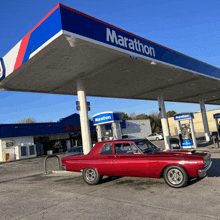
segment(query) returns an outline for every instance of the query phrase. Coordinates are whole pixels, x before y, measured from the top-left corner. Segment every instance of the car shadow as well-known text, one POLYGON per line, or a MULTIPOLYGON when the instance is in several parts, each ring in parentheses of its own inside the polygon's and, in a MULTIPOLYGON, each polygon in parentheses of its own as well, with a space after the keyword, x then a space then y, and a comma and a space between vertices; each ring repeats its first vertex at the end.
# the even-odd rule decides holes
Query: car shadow
POLYGON ((189 179, 188 184, 187 183, 186 187, 194 184, 200 181, 206 177, 202 178, 200 178, 196 177, 198 178, 193 178, 189 179))
MULTIPOLYGON (((212 164, 211 168, 207 171, 207 173, 206 177, 219 177, 220 175, 220 159, 212 159, 213 164, 212 164)), ((191 178, 188 183, 188 185, 192 185, 204 179, 205 177, 201 178, 191 178)))
POLYGON ((114 180, 122 178, 121 176, 107 176, 107 177, 102 179, 102 182, 101 180, 99 184, 103 184, 109 182, 114 181, 114 180))
POLYGON ((210 177, 219 177, 220 175, 220 159, 212 159, 213 164, 212 164, 211 168, 207 171, 207 176, 210 177))

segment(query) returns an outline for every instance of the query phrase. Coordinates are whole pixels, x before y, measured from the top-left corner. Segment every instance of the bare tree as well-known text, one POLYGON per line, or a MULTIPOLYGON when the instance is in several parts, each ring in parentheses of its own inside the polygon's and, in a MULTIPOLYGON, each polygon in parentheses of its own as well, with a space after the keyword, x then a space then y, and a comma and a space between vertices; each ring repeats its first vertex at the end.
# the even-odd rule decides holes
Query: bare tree
POLYGON ((153 110, 150 115, 152 118, 156 119, 160 119, 160 113, 158 111, 154 110, 153 110))
POLYGON ((16 123, 19 123, 17 124, 31 123, 36 123, 36 121, 33 117, 29 117, 29 118, 22 119, 16 123))
POLYGON ((136 118, 136 114, 137 113, 133 112, 129 114, 129 118, 131 118, 133 120, 137 119, 136 118))

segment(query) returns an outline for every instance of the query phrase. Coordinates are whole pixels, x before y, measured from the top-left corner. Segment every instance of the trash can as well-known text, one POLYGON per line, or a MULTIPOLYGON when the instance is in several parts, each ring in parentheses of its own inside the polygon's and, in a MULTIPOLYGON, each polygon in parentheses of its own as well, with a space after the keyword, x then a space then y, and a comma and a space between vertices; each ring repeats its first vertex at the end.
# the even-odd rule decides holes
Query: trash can
POLYGON ((174 138, 170 138, 170 143, 171 149, 180 149, 179 140, 180 139, 174 138))
POLYGON ((213 143, 217 149, 218 147, 219 149, 219 137, 218 132, 212 132, 212 139, 213 143))

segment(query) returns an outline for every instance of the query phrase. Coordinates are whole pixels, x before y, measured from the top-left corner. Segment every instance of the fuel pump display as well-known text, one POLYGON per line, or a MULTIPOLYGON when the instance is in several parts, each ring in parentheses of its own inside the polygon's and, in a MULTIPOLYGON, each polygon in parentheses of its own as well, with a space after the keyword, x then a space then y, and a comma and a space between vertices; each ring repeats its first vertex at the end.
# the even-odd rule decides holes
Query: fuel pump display
POLYGON ((180 144, 181 148, 189 148, 194 147, 192 148, 197 148, 196 138, 195 135, 193 121, 194 116, 192 112, 191 114, 190 112, 188 113, 182 113, 174 115, 174 120, 177 121, 178 134, 179 136, 180 144), (189 123, 181 124, 180 120, 181 121, 184 120, 188 119, 189 119, 189 123))

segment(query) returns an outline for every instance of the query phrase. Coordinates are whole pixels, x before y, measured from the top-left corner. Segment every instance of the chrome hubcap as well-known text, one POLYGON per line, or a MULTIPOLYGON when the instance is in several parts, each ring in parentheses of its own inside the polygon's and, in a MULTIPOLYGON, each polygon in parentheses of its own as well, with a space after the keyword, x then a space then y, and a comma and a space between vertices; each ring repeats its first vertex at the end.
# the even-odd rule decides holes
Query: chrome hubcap
POLYGON ((167 174, 168 179, 171 183, 175 185, 180 184, 183 180, 183 175, 181 171, 177 169, 171 169, 170 171, 169 169, 168 176, 167 174))
POLYGON ((86 179, 91 182, 92 181, 94 181, 96 177, 96 173, 95 170, 91 169, 87 169, 86 174, 86 179))

